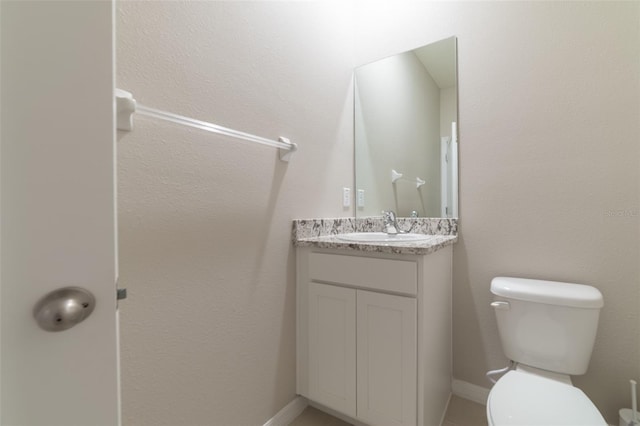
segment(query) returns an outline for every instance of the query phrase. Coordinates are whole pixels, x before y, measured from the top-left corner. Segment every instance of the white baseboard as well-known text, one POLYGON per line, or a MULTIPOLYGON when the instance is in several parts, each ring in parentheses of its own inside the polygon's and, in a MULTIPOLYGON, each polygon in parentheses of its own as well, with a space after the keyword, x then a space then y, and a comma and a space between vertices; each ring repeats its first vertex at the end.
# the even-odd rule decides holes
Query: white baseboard
POLYGON ((486 405, 490 389, 486 388, 463 381, 454 379, 452 381, 452 393, 457 396, 466 399, 479 403, 483 405, 486 405))
POLYGON ((301 414, 308 405, 308 403, 306 399, 298 395, 296 398, 289 403, 284 407, 262 426, 286 426, 290 423, 297 417, 301 414))
POLYGON ((339 419, 345 422, 354 426, 369 426, 366 424, 361 422, 356 419, 336 411, 323 405, 311 400, 308 401, 310 406, 315 408, 323 412, 339 419))

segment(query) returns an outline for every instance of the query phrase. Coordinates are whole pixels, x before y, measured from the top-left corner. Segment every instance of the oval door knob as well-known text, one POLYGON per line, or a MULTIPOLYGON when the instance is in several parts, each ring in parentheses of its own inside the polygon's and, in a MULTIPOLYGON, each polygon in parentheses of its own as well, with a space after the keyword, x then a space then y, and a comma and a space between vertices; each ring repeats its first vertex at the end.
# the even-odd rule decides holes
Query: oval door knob
POLYGON ((70 328, 81 322, 89 316, 93 311, 96 303, 94 297, 88 290, 77 287, 67 287, 55 290, 46 295, 35 305, 33 314, 39 326, 46 331, 62 331, 70 328))

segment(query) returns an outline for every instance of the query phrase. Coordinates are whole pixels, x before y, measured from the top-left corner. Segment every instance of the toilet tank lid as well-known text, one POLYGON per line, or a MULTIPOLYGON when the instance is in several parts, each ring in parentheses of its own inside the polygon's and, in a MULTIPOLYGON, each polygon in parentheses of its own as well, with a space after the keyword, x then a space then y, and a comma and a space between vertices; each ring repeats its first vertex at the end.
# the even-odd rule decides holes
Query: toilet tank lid
POLYGON ((591 286, 578 284, 530 279, 507 277, 495 277, 491 283, 491 292, 495 295, 513 299, 555 305, 585 308, 600 308, 604 305, 602 295, 599 290, 591 286))

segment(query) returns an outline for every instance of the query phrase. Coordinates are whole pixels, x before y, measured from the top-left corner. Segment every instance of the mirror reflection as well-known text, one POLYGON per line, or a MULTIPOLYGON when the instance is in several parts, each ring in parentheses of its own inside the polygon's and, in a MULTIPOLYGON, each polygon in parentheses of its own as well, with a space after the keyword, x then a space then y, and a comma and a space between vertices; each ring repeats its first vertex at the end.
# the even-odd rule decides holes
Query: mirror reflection
POLYGON ((355 160, 356 215, 360 217, 379 216, 382 210, 394 210, 399 216, 442 217, 458 217, 458 184, 457 95, 456 38, 452 37, 420 48, 383 59, 355 69, 355 160))

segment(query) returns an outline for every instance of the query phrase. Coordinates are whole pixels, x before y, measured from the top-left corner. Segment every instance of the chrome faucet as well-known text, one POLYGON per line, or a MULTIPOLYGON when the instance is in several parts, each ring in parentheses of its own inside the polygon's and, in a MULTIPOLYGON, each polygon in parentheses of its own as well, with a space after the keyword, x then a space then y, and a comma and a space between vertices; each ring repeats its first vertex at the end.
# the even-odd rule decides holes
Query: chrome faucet
POLYGON ((390 210, 388 211, 383 211, 382 214, 383 215, 384 231, 385 232, 390 235, 396 235, 402 231, 399 231, 396 219, 396 215, 394 211, 390 210))

